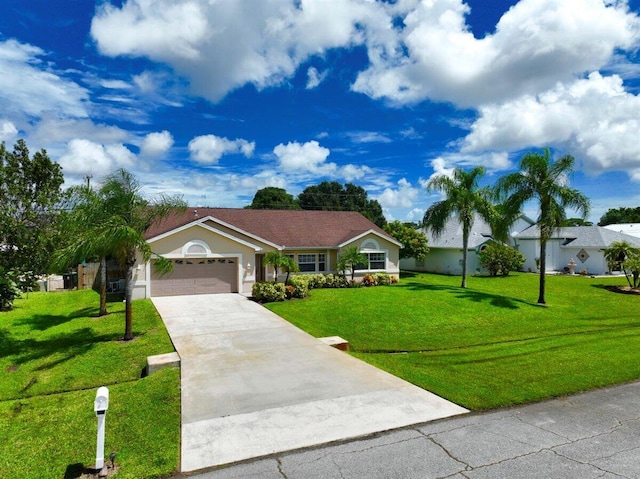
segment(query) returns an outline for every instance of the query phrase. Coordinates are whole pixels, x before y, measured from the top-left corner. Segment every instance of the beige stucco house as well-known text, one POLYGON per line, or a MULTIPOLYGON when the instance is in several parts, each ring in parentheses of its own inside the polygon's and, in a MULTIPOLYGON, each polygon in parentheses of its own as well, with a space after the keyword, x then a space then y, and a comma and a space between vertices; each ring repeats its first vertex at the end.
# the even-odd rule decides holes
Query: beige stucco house
POLYGON ((135 274, 134 298, 144 298, 156 296, 236 292, 250 295, 254 282, 273 279, 273 272, 263 262, 264 255, 272 250, 292 256, 299 266, 302 273, 329 273, 334 271, 339 255, 347 248, 355 246, 368 257, 368 264, 358 272, 360 276, 367 272, 386 272, 393 276, 399 276, 399 251, 401 244, 358 212, 291 210, 262 210, 219 208, 190 208, 183 214, 170 216, 152 227, 146 235, 153 252, 173 261, 173 272, 163 276, 155 272, 154 259, 145 264, 139 259, 135 274))

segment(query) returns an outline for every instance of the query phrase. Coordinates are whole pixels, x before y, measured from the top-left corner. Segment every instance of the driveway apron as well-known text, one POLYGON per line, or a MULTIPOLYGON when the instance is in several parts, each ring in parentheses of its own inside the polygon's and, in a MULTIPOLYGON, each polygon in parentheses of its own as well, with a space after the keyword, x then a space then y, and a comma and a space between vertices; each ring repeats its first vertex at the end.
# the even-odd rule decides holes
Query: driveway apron
POLYGON ((281 452, 343 440, 461 414, 467 410, 331 347, 297 328, 263 307, 238 294, 160 297, 152 299, 166 326, 181 360, 182 420, 181 471, 187 472, 281 452))

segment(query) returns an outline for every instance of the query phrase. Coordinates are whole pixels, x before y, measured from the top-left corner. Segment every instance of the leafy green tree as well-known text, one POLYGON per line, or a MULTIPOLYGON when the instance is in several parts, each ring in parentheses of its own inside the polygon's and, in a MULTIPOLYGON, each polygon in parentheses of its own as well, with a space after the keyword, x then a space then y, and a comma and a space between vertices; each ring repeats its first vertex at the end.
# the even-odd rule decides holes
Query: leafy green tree
POLYGON ((20 296, 20 291, 15 280, 14 275, 9 272, 5 272, 1 266, 0 268, 0 311, 4 311, 12 309, 14 300, 20 296))
POLYGON ((591 221, 587 221, 582 218, 568 218, 563 221, 562 222, 561 226, 564 227, 590 226, 594 225, 591 221))
MULTIPOLYGON (((153 201, 146 200, 140 193, 141 188, 135 177, 124 169, 120 169, 103 179, 102 187, 96 192, 100 206, 89 205, 89 209, 105 214, 98 223, 89 225, 67 248, 69 257, 79 258, 107 255, 114 257, 126 268, 125 283, 125 327, 124 340, 133 340, 132 321, 133 276, 137 253, 145 263, 154 255, 144 236, 145 232, 156 222, 170 214, 185 209, 186 205, 180 198, 163 195, 153 201)), ((155 265, 160 274, 171 270, 173 264, 162 257, 157 257, 155 265)))
MULTIPOLYGON (((607 262, 610 272, 616 270, 625 271, 623 265, 627 259, 640 255, 640 249, 633 247, 628 241, 618 241, 612 243, 609 247, 604 250, 604 256, 607 262)), ((629 277, 627 276, 630 285, 629 277)))
POLYGON ((640 206, 636 207, 625 207, 615 208, 607 210, 598 223, 599 226, 605 226, 611 224, 640 223, 640 206))
POLYGON ((343 186, 337 182, 324 181, 317 185, 307 187, 298 196, 298 202, 301 208, 305 210, 346 211, 356 211, 360 213, 378 226, 383 227, 386 223, 382 208, 378 201, 368 199, 368 195, 364 188, 348 183, 343 186))
POLYGON ((479 181, 485 173, 485 167, 478 166, 468 171, 458 168, 453 171, 452 177, 440 175, 433 178, 427 183, 427 190, 441 192, 446 198, 428 207, 423 219, 423 224, 430 229, 435 237, 441 236, 449 219, 454 214, 458 216, 462 228, 463 238, 462 276, 461 287, 466 289, 468 247, 469 237, 474 220, 475 213, 486 219, 490 224, 493 220, 493 205, 489 199, 490 191, 486 188, 479 188, 479 181))
POLYGON ((396 220, 385 225, 384 230, 391 235, 403 245, 400 251, 400 258, 416 258, 418 261, 424 259, 429 251, 427 239, 424 233, 412 225, 396 220))
POLYGON ((546 246, 554 231, 561 227, 562 223, 566 218, 566 209, 571 208, 579 212, 584 219, 588 214, 590 209, 589 200, 577 190, 566 186, 568 176, 572 173, 575 161, 572 156, 566 155, 555 162, 551 161, 549 148, 545 148, 542 153, 530 152, 524 155, 520 162, 520 171, 500 178, 496 184, 495 189, 497 196, 505 199, 506 208, 510 211, 519 210, 527 202, 533 200, 537 201, 540 209, 537 224, 540 231, 540 275, 538 304, 545 304, 546 252, 546 246))
POLYGON ((63 197, 62 185, 64 180, 61 166, 50 159, 44 149, 30 156, 26 143, 22 140, 18 140, 12 151, 7 150, 4 143, 0 144, 0 266, 6 275, 10 275, 22 291, 33 289, 38 277, 46 273, 50 255, 58 238, 57 220, 59 203, 63 197))
POLYGON ((354 281, 355 274, 355 270, 357 266, 363 264, 367 264, 367 256, 359 252, 358 246, 354 246, 346 249, 343 253, 337 260, 337 270, 345 272, 349 268, 351 272, 351 281, 354 281))
POLYGON ((491 276, 508 276, 511 271, 517 271, 525 264, 525 256, 514 248, 503 243, 495 242, 490 242, 479 254, 480 264, 488 270, 491 276))
POLYGON ((276 187, 267 187, 257 191, 251 204, 245 208, 250 209, 285 209, 283 210, 301 209, 296 199, 284 189, 276 187))

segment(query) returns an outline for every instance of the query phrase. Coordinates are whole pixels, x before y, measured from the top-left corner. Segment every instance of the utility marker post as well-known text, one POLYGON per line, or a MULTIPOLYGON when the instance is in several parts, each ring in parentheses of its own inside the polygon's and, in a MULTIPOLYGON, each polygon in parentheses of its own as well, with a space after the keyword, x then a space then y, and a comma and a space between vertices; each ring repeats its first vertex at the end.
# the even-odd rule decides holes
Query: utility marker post
POLYGON ((97 390, 94 406, 94 410, 97 418, 97 444, 95 470, 102 470, 104 467, 104 449, 105 427, 106 412, 108 408, 109 398, 109 392, 108 388, 103 386, 97 390))

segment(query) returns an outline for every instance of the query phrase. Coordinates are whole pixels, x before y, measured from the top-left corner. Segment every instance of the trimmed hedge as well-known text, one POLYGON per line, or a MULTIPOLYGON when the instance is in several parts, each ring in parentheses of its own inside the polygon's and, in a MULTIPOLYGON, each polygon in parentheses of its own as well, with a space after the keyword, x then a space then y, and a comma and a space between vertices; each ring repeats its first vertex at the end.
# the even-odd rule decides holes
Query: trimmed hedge
POLYGON ((392 278, 386 273, 367 274, 359 281, 348 281, 344 274, 331 273, 329 274, 315 274, 291 275, 286 285, 282 283, 267 282, 254 284, 252 290, 252 295, 254 300, 262 303, 281 301, 294 298, 304 298, 308 296, 310 290, 321 288, 357 288, 365 286, 389 285, 393 283, 392 278))

